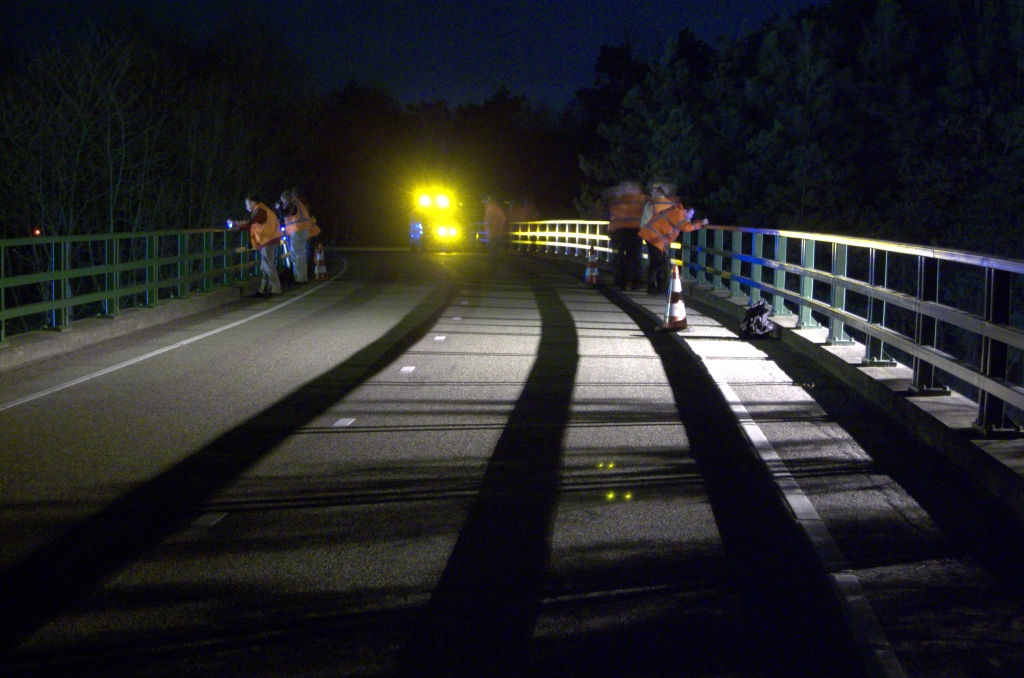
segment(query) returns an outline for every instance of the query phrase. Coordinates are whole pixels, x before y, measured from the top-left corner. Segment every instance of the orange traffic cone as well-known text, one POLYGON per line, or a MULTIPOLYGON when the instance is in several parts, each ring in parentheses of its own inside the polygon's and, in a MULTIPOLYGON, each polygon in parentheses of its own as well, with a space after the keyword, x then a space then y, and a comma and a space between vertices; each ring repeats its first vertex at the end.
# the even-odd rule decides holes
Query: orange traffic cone
POLYGON ((315 259, 315 280, 320 281, 327 280, 327 270, 324 252, 322 244, 317 247, 315 259))
POLYGON ((588 262, 585 274, 584 283, 590 285, 598 285, 597 253, 594 246, 591 246, 588 255, 588 262))
POLYGON ((682 297, 682 287, 678 269, 678 265, 673 265, 672 274, 671 288, 665 312, 665 319, 661 329, 667 331, 675 331, 687 329, 686 309, 682 297))

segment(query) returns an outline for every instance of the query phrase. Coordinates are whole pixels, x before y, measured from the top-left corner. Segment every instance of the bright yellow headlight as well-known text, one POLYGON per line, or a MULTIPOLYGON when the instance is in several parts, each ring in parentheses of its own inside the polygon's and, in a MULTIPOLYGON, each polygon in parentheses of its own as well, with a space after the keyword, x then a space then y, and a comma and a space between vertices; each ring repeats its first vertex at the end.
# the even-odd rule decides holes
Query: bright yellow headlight
POLYGON ((438 228, 437 228, 436 232, 439 237, 444 238, 448 236, 448 228, 443 226, 438 228))
POLYGON ((423 194, 418 197, 418 203, 420 207, 426 208, 431 206, 432 200, 430 196, 425 194, 423 194))
POLYGON ((447 209, 450 205, 450 198, 446 195, 442 194, 437 196, 436 197, 435 202, 438 207, 443 209, 447 209))

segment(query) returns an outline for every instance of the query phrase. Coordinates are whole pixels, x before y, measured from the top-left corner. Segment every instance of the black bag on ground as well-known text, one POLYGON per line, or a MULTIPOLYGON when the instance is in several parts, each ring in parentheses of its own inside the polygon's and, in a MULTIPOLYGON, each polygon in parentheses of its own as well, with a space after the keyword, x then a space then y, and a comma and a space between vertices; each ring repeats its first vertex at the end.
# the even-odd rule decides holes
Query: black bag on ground
POLYGON ((766 301, 762 299, 747 309, 744 320, 740 324, 741 336, 746 339, 760 339, 771 338, 776 326, 774 322, 770 320, 768 316, 772 310, 766 301))

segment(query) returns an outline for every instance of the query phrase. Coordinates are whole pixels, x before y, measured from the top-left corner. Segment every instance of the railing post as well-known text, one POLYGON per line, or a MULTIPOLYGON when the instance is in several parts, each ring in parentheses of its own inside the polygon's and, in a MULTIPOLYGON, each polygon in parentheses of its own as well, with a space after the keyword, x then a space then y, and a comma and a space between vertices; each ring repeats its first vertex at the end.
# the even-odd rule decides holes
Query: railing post
MULTIPOLYGON (((752 257, 759 259, 763 258, 763 234, 759 233, 754 233, 752 239, 752 257)), ((749 305, 753 305, 761 300, 761 289, 755 285, 750 285, 749 305)), ((763 267, 759 262, 751 265, 751 276, 752 280, 758 283, 762 282, 761 278, 763 267)))
MULTIPOLYGON (((986 272, 985 299, 985 321, 994 324, 1007 324, 1010 318, 1011 298, 1011 276, 1009 272, 987 267, 986 272)), ((987 435, 1020 430, 1005 418, 1005 402, 986 391, 980 390, 978 417, 973 426, 987 435)), ((1005 379, 1007 374, 1008 354, 1008 346, 1004 343, 988 337, 982 337, 981 374, 990 379, 1005 379)))
POLYGON ((720 230, 714 230, 714 245, 715 253, 713 259, 713 267, 712 290, 721 290, 725 289, 722 276, 724 264, 724 258, 721 253, 724 249, 724 231, 720 230))
POLYGON ((741 274, 741 261, 738 257, 742 252, 742 245, 743 233, 738 230, 732 232, 731 247, 733 255, 730 262, 730 297, 740 297, 742 290, 738 279, 741 274))
MULTIPOLYGON (((917 297, 920 302, 934 302, 938 300, 938 293, 940 270, 940 260, 926 256, 918 256, 917 277, 917 297)), ((908 390, 915 395, 949 395, 952 391, 947 387, 936 384, 936 370, 934 365, 915 356, 913 360, 914 378, 908 390)), ((935 318, 918 311, 915 324, 915 345, 935 348, 937 336, 937 322, 935 318)))
MULTIPOLYGON (((774 260, 778 263, 783 264, 787 263, 788 238, 785 236, 775 235, 775 247, 774 260)), ((773 294, 772 311, 771 315, 778 317, 787 317, 792 315, 792 312, 785 306, 783 297, 779 294, 773 294)), ((773 285, 776 289, 785 291, 786 287, 786 273, 783 269, 776 267, 773 273, 773 285)))
POLYGON ((120 286, 120 274, 118 269, 120 248, 120 240, 115 236, 105 240, 105 265, 112 270, 108 271, 105 275, 105 291, 108 296, 104 301, 104 317, 112 318, 119 315, 119 297, 117 293, 120 286))
POLYGON ((158 302, 158 268, 155 262, 158 258, 159 254, 158 243, 158 236, 154 235, 145 238, 146 246, 146 306, 151 307, 155 307, 158 302))
POLYGON ((178 299, 184 299, 188 297, 190 293, 190 284, 186 279, 190 272, 190 260, 188 259, 190 247, 188 234, 183 233, 178 235, 177 242, 177 296, 178 299))
POLYGON ((680 256, 682 263, 680 275, 683 280, 694 280, 695 278, 691 269, 693 262, 693 258, 691 249, 693 241, 694 232, 691 231, 681 234, 681 252, 680 256))
MULTIPOLYGON (((834 345, 848 345, 855 342, 845 333, 845 323, 841 320, 830 316, 829 323, 829 333, 825 344, 834 345)), ((832 269, 832 275, 838 277, 846 277, 848 261, 848 244, 833 244, 832 269)), ((830 305, 834 310, 845 311, 847 289, 839 284, 832 283, 830 293, 830 305)))
POLYGON ((202 278, 200 284, 200 291, 205 292, 211 291, 213 287, 213 282, 210 275, 213 268, 212 245, 212 234, 208 233, 201 234, 203 257, 201 260, 202 272, 202 278))
POLYGON ((70 313, 68 305, 70 286, 67 276, 69 269, 69 242, 63 239, 54 243, 51 249, 52 265, 54 276, 51 286, 52 302, 60 301, 62 305, 51 312, 51 329, 61 331, 68 328, 70 324, 70 313))
MULTIPOLYGON (((865 339, 865 356, 862 364, 878 366, 894 366, 896 361, 885 355, 884 342, 868 334, 865 339)), ((869 325, 874 324, 884 328, 886 316, 886 305, 884 301, 875 299, 871 297, 868 301, 868 313, 867 320, 869 325)), ((878 286, 877 280, 878 258, 876 249, 872 248, 869 253, 869 285, 873 288, 878 286)), ((883 252, 882 261, 882 287, 887 287, 888 257, 888 252, 883 252)))
MULTIPOLYGON (((813 270, 815 266, 815 251, 816 241, 808 239, 801 239, 801 267, 806 270, 813 270)), ((813 318, 811 305, 807 304, 800 304, 798 321, 796 325, 797 329, 807 329, 818 328, 822 325, 813 318)), ((813 300, 813 289, 814 279, 807 275, 801 274, 799 283, 800 287, 800 295, 802 299, 813 300)))
POLYGON ((0 245, 0 346, 6 345, 6 321, 3 316, 5 309, 6 288, 3 283, 5 275, 6 247, 0 245))
POLYGON ((701 229, 698 233, 698 255, 696 281, 698 285, 706 285, 708 281, 707 278, 707 229, 701 229))

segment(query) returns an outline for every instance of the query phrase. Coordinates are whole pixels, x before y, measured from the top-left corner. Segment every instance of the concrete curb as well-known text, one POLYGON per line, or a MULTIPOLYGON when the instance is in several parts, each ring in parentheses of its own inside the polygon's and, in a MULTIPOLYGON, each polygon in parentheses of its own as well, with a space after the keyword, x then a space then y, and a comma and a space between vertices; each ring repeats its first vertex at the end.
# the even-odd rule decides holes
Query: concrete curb
MULTIPOLYGON (((873 404, 929 447, 967 474, 974 483, 1024 524, 1024 440, 998 441, 979 440, 969 425, 976 411, 976 404, 959 395, 935 397, 905 395, 909 381, 909 368, 903 368, 904 374, 892 374, 897 368, 870 368, 851 361, 852 357, 864 355, 863 344, 843 349, 824 345, 824 330, 804 330, 785 326, 786 319, 772 318, 781 329, 781 341, 788 348, 816 363, 832 376, 873 404)), ((749 301, 746 297, 728 298, 727 293, 696 286, 692 282, 688 285, 690 298, 738 320, 742 319, 749 301)))
POLYGON ((8 337, 7 343, 0 347, 0 372, 14 369, 141 330, 157 326, 177 319, 201 313, 236 301, 253 292, 258 284, 259 279, 255 278, 243 284, 221 287, 206 293, 197 293, 181 300, 166 300, 153 308, 127 309, 114 318, 91 318, 75 321, 68 330, 60 331, 35 331, 8 337))

